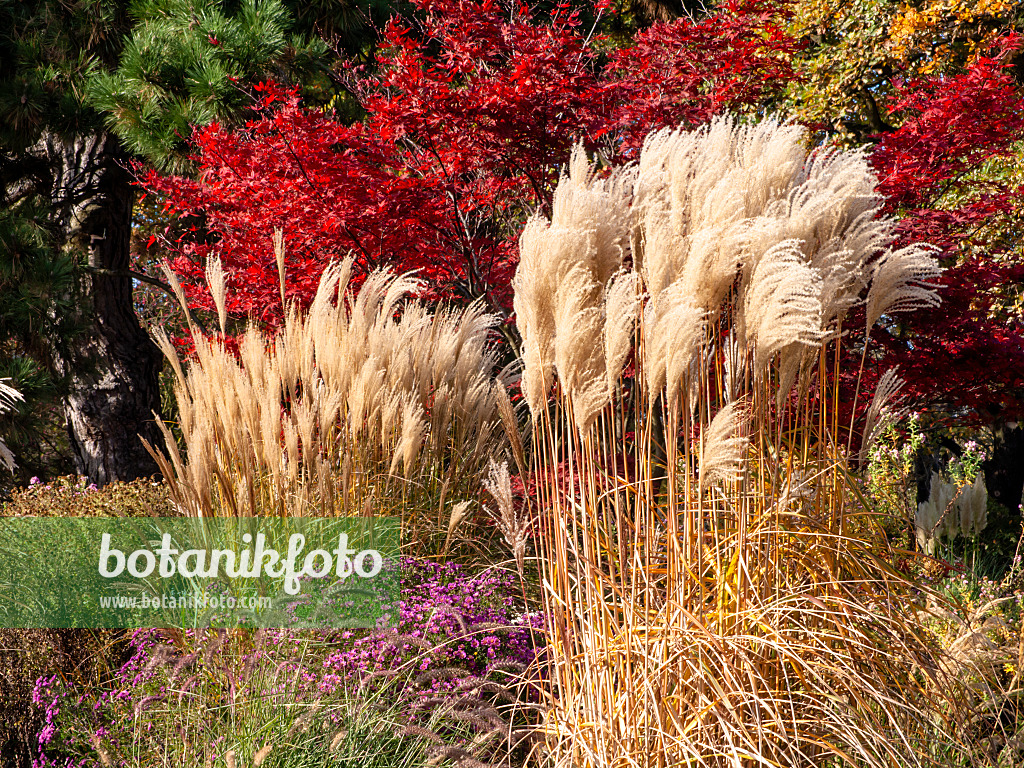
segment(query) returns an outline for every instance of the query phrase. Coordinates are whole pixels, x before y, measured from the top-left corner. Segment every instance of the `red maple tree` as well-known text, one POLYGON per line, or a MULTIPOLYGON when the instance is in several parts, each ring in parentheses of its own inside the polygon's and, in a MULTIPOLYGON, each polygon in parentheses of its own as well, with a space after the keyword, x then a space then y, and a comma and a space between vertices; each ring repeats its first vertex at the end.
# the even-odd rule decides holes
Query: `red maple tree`
MULTIPOLYGON (((533 16, 524 6, 491 0, 416 0, 417 21, 395 19, 386 27, 378 72, 349 71, 345 84, 366 110, 364 122, 345 126, 325 112, 304 109, 295 94, 265 86, 262 117, 237 130, 211 124, 195 133, 197 178, 145 176, 145 187, 161 194, 174 212, 199 223, 173 244, 179 256, 173 262, 195 307, 213 309, 200 275, 207 255, 219 254, 229 277, 229 313, 276 325, 282 314, 271 234, 279 227, 286 238, 289 299, 310 300, 325 264, 352 254, 360 272, 384 265, 403 271, 418 270, 428 283, 428 298, 446 300, 484 299, 493 311, 508 313, 519 229, 530 211, 547 207, 559 171, 577 139, 610 163, 630 159, 649 130, 668 125, 696 125, 723 111, 764 111, 794 77, 790 62, 799 45, 784 34, 778 4, 769 0, 723 3, 712 17, 655 24, 619 50, 612 50, 565 4, 544 17, 533 16)), ((876 372, 898 364, 914 396, 984 421, 1020 413, 1024 389, 1024 332, 1008 305, 1024 274, 1019 243, 1012 238, 1020 191, 977 170, 1008 152, 1024 135, 1024 100, 998 59, 982 58, 959 77, 929 77, 902 84, 889 107, 896 131, 880 136, 873 157, 889 213, 900 216, 903 241, 930 240, 944 249, 943 306, 899 317, 875 331, 866 395, 876 372)))
POLYGON ((652 26, 626 48, 604 55, 603 43, 566 4, 540 19, 521 5, 488 0, 416 0, 421 14, 417 23, 394 18, 386 29, 378 74, 349 73, 346 85, 367 111, 364 122, 345 127, 323 112, 303 109, 295 94, 264 86, 264 116, 234 131, 215 124, 195 132, 197 175, 194 179, 147 173, 143 186, 162 195, 173 213, 197 222, 176 242, 173 266, 183 278, 190 301, 198 308, 213 308, 200 278, 207 255, 217 252, 229 277, 229 313, 275 325, 282 316, 271 233, 283 229, 287 252, 289 299, 310 300, 325 264, 351 254, 361 272, 383 265, 420 272, 429 285, 429 299, 484 299, 493 311, 508 311, 520 227, 530 211, 548 206, 558 174, 577 139, 612 161, 631 154, 647 131, 667 125, 696 124, 721 111, 753 108, 781 89, 791 76, 787 57, 795 45, 781 33, 778 14, 763 0, 727 4, 714 16, 696 23, 687 19, 652 26))
MULTIPOLYGON (((926 241, 942 248, 941 306, 899 316, 898 321, 875 329, 874 340, 882 346, 879 368, 898 365, 908 384, 907 390, 918 402, 940 406, 963 422, 985 423, 1019 419, 1024 413, 1024 327, 1018 307, 1024 276, 1024 258, 1019 233, 1024 220, 1020 203, 1024 189, 996 169, 999 160, 1012 157, 1017 143, 1024 140, 1024 90, 1015 83, 1002 59, 981 57, 963 74, 953 77, 936 76, 903 83, 889 109, 901 124, 896 131, 882 135, 871 158, 887 201, 885 213, 900 216, 899 236, 903 242, 926 241)), ((1005 52, 1020 42, 1013 37, 1003 42, 1005 52)))

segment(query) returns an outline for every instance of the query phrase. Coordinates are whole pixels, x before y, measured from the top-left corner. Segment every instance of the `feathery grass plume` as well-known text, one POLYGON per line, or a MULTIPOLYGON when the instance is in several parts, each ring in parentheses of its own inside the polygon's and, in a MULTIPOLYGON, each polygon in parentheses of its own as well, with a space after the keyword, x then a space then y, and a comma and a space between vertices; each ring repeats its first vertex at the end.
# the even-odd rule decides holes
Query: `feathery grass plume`
POLYGON ((527 223, 520 238, 520 262, 513 281, 514 293, 513 307, 523 344, 521 355, 523 366, 521 387, 531 413, 536 414, 545 409, 554 379, 554 343, 555 329, 553 291, 547 264, 548 258, 569 261, 568 254, 548 252, 550 225, 540 217, 533 217, 527 223))
POLYGON ((472 502, 468 501, 463 501, 453 505, 450 515, 447 528, 446 539, 441 552, 442 555, 447 554, 451 542, 456 531, 459 527, 469 516, 472 506, 472 502))
MULTIPOLYGON (((0 379, 0 414, 12 411, 17 407, 17 403, 24 402, 24 397, 19 391, 10 385, 10 379, 0 379)), ((8 471, 13 472, 17 465, 16 465, 14 456, 2 438, 0 438, 0 465, 6 467, 8 471)))
POLYGON ((405 477, 408 481, 413 477, 416 467, 416 459, 422 445, 427 428, 426 419, 417 404, 408 400, 403 406, 401 439, 395 451, 395 457, 401 457, 405 477))
POLYGON ((816 349, 823 335, 821 324, 821 300, 822 282, 819 274, 803 260, 798 241, 787 240, 773 246, 757 260, 757 264, 742 291, 742 309, 740 334, 753 349, 754 371, 756 376, 763 375, 771 359, 780 352, 784 356, 783 366, 802 355, 809 348, 816 349))
POLYGON ((636 267, 642 272, 648 290, 653 296, 678 279, 685 277, 698 304, 708 313, 713 315, 732 287, 750 232, 752 218, 769 212, 785 202, 786 197, 802 169, 804 158, 800 128, 770 120, 754 126, 740 126, 728 117, 695 132, 663 130, 652 134, 646 142, 638 167, 633 237, 636 267))
POLYGON ((188 304, 183 290, 177 275, 164 260, 160 265, 161 270, 176 299, 185 312, 186 317, 191 327, 192 323, 192 317, 191 313, 187 311, 188 304))
POLYGON ((893 225, 891 221, 876 219, 877 209, 872 208, 863 212, 853 220, 848 229, 826 241, 811 257, 811 262, 821 275, 823 283, 822 298, 822 326, 831 333, 837 333, 849 310, 859 304, 871 273, 866 266, 869 260, 883 251, 893 239, 893 225))
POLYGON ((634 345, 637 319, 642 305, 640 278, 636 273, 623 271, 616 274, 609 282, 605 296, 604 319, 604 351, 609 397, 617 388, 624 365, 634 345))
MULTIPOLYGON (((865 152, 861 150, 847 151, 821 148, 811 153, 804 163, 786 200, 786 216, 789 226, 802 230, 801 234, 791 234, 807 243, 809 254, 843 233, 864 214, 874 215, 882 205, 883 199, 876 191, 877 182, 865 152)), ((876 220, 883 226, 893 227, 894 221, 876 220)))
POLYGON ((219 256, 212 256, 207 261, 205 275, 218 316, 218 324, 222 334, 226 333, 227 312, 226 303, 226 287, 225 276, 219 256))
POLYGON ((500 417, 507 436, 509 440, 513 458, 519 470, 521 476, 525 476, 528 470, 528 464, 524 444, 524 437, 520 429, 520 424, 515 408, 512 404, 507 391, 504 387, 499 387, 495 393, 500 417))
POLYGON ((747 355, 737 340, 734 329, 730 328, 721 341, 721 349, 720 356, 722 368, 722 385, 721 392, 723 403, 727 404, 736 400, 739 391, 745 384, 747 355))
POLYGON ((563 174, 553 194, 551 223, 554 228, 569 231, 594 233, 594 245, 587 264, 595 281, 603 286, 620 269, 629 253, 630 242, 629 233, 630 202, 636 171, 630 166, 613 169, 607 177, 599 177, 595 166, 588 158, 581 141, 572 150, 567 174, 563 174))
POLYGON ((601 286, 592 280, 583 265, 575 265, 567 274, 555 297, 555 367, 559 379, 567 390, 580 432, 587 432, 599 412, 611 400, 604 355, 603 334, 605 324, 601 303, 601 286))
POLYGON ((906 383, 897 376, 897 369, 893 368, 886 371, 880 378, 876 386, 874 396, 866 414, 859 457, 859 462, 862 466, 866 464, 872 450, 878 439, 892 423, 900 418, 904 411, 897 407, 896 399, 899 392, 906 383))
POLYGON ((279 278, 279 288, 282 306, 287 310, 286 291, 286 269, 285 258, 286 254, 284 240, 283 230, 279 228, 275 228, 272 238, 279 278))
POLYGON ((951 483, 945 481, 938 472, 933 472, 930 478, 928 499, 919 503, 915 515, 915 533, 919 549, 929 555, 934 555, 938 542, 955 538, 959 528, 959 517, 954 506, 956 487, 951 483))
POLYGON ((439 519, 446 494, 477 495, 489 458, 509 450, 500 422, 499 400, 510 374, 499 371, 489 334, 497 320, 480 306, 432 311, 410 295, 422 285, 414 277, 372 272, 358 291, 350 290, 351 261, 327 267, 309 310, 290 306, 282 326, 271 336, 252 324, 241 337, 236 355, 221 340, 208 338, 193 328, 194 353, 184 366, 166 335, 156 334, 173 367, 186 460, 165 429, 167 455, 153 450, 176 504, 190 515, 302 515, 314 510, 326 515, 359 514, 369 499, 391 500, 405 518, 405 532, 422 547, 440 547, 447 533, 439 519))
POLYGON ((686 291, 686 285, 678 281, 650 300, 644 310, 642 329, 646 360, 644 371, 649 392, 666 391, 670 408, 676 404, 684 376, 698 355, 704 331, 704 314, 686 291))
POLYGON ((916 540, 920 549, 930 555, 934 555, 938 544, 943 541, 951 542, 959 535, 968 538, 979 534, 987 526, 987 491, 983 473, 979 473, 972 482, 960 486, 945 480, 938 472, 933 472, 930 478, 928 499, 918 505, 915 515, 916 540))
MULTIPOLYGON (((836 151, 807 155, 802 128, 772 120, 746 126, 725 118, 697 131, 662 130, 646 138, 636 167, 629 221, 631 264, 610 282, 601 282, 584 256, 594 250, 594 230, 530 222, 516 283, 517 320, 522 331, 539 505, 538 542, 549 631, 549 705, 543 732, 557 768, 633 768, 852 765, 876 767, 931 765, 936 732, 954 747, 965 699, 939 663, 937 646, 919 624, 912 604, 922 588, 883 563, 894 556, 877 518, 858 507, 859 492, 833 432, 841 321, 869 288, 879 254, 892 243, 893 222, 878 218, 874 178, 862 154, 836 151), (602 401, 578 420, 580 391, 604 365, 602 401), (636 379, 619 387, 619 374, 632 353, 636 379), (800 397, 788 396, 799 379, 800 397)), ((881 395, 874 424, 885 415, 881 395)))
POLYGON ((988 495, 983 472, 979 472, 973 482, 961 488, 957 503, 957 510, 961 536, 972 537, 982 532, 987 525, 987 503, 988 495))
POLYGON ((934 288, 938 286, 931 281, 939 277, 943 271, 932 254, 938 251, 933 245, 915 244, 895 250, 888 250, 873 266, 871 283, 866 302, 866 327, 868 332, 883 314, 894 312, 906 312, 918 309, 938 306, 942 302, 934 288))
POLYGON ((766 210, 776 201, 785 199, 793 187, 801 182, 801 174, 806 171, 803 130, 798 126, 781 122, 776 118, 769 118, 760 122, 733 129, 737 145, 734 151, 738 164, 745 170, 744 177, 738 186, 744 197, 744 217, 755 216, 766 210))
POLYGON ((513 553, 520 574, 524 573, 525 555, 531 521, 531 517, 525 505, 522 510, 517 510, 512 494, 511 483, 507 462, 500 465, 492 460, 489 467, 488 476, 484 481, 484 486, 496 503, 497 512, 485 507, 488 514, 495 523, 513 553))
POLYGON ((537 215, 528 221, 520 238, 520 262, 513 281, 515 292, 513 304, 523 344, 522 388, 530 411, 535 414, 546 406, 556 367, 561 366, 560 376, 572 379, 570 390, 578 402, 581 425, 593 423, 590 415, 605 404, 603 345, 595 340, 600 335, 604 291, 615 273, 621 269, 630 251, 630 203, 635 173, 631 167, 615 169, 606 177, 599 177, 580 144, 573 150, 567 174, 562 174, 553 196, 551 221, 537 215))
POLYGON ((701 436, 701 450, 699 458, 699 486, 703 491, 711 482, 739 480, 742 476, 744 462, 749 444, 749 439, 746 434, 746 417, 742 404, 738 401, 733 401, 720 409, 701 436))

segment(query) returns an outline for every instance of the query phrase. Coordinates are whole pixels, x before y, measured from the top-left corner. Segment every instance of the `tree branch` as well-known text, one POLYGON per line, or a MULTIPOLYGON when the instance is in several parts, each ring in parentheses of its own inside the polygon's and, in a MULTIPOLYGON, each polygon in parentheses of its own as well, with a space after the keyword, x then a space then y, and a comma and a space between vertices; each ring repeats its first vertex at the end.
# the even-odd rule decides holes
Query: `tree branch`
MULTIPOLYGON (((128 277, 153 286, 159 288, 175 298, 177 304, 177 296, 171 286, 157 278, 130 269, 118 270, 102 268, 85 265, 84 269, 91 274, 100 276, 113 277, 128 277)), ((191 323, 197 326, 204 334, 208 335, 208 330, 199 318, 186 306, 181 307, 191 323)))

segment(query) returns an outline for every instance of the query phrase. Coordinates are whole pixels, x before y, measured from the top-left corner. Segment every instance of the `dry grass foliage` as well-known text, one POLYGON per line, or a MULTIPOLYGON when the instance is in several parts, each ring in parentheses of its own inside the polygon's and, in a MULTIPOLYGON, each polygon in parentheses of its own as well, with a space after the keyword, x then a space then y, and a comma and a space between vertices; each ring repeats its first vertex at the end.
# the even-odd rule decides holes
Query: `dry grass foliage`
POLYGON ((541 489, 545 597, 550 618, 552 703, 546 727, 558 764, 583 768, 642 766, 912 766, 930 763, 924 741, 954 708, 932 645, 909 611, 911 585, 891 569, 845 470, 845 446, 837 446, 836 368, 844 321, 855 306, 865 306, 869 325, 886 314, 937 303, 930 281, 940 272, 928 245, 894 248, 894 222, 877 215, 881 203, 869 165, 861 154, 823 150, 808 155, 802 128, 769 120, 751 127, 720 119, 699 132, 661 130, 648 137, 638 163, 599 176, 579 149, 557 189, 551 220, 533 218, 522 235, 514 308, 524 345, 523 391, 533 417, 536 470, 553 481, 541 489), (568 468, 576 482, 560 485, 555 467, 568 468), (630 360, 636 375, 622 376, 630 360))
MULTIPOLYGON (((172 499, 189 515, 344 515, 402 510, 404 534, 412 540, 447 531, 450 502, 482 476, 489 458, 507 451, 499 408, 506 384, 488 337, 496 320, 476 303, 464 309, 431 309, 409 296, 422 287, 416 279, 380 271, 369 275, 358 291, 350 290, 351 261, 327 268, 311 306, 305 311, 290 305, 284 324, 272 338, 253 324, 238 340, 237 350, 192 328, 196 353, 185 364, 166 335, 157 333, 159 343, 172 364, 186 452, 183 456, 165 426, 167 456, 151 449, 169 483, 172 499)), ((223 332, 225 323, 223 273, 214 258, 206 270, 223 332)))

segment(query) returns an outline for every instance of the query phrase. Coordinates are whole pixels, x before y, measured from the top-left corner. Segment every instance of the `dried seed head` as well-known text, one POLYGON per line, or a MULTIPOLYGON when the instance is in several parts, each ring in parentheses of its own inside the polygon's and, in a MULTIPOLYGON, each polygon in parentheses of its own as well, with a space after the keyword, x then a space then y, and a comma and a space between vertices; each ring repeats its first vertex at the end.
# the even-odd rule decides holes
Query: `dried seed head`
POLYGON ((463 501, 453 505, 450 515, 447 533, 449 539, 452 537, 455 531, 468 517, 473 503, 469 501, 463 501))
POLYGON ((285 266, 285 248, 283 232, 280 228, 275 228, 272 239, 279 277, 279 286, 282 308, 287 309, 285 286, 286 267, 285 266))
POLYGON ((659 393, 664 390, 667 395, 667 403, 671 409, 677 404, 683 380, 699 352, 704 333, 704 314, 688 292, 687 287, 682 281, 677 281, 648 302, 643 314, 642 334, 644 342, 643 355, 643 369, 651 402, 657 399, 659 393))
POLYGON ((219 326, 222 334, 226 333, 227 310, 226 305, 226 281, 220 257, 212 256, 207 261, 205 273, 208 285, 217 311, 219 326))
POLYGON ((511 487, 511 480, 507 463, 498 464, 492 460, 490 463, 488 477, 483 483, 485 488, 495 501, 497 506, 497 513, 485 507, 488 514, 495 522, 504 539, 512 550, 520 573, 524 570, 526 544, 528 540, 531 517, 525 506, 521 510, 516 509, 511 487))
POLYGON ((900 417, 902 410, 897 407, 896 398, 900 389, 904 386, 905 382, 897 376, 896 369, 892 368, 885 372, 879 380, 866 416, 859 458, 860 463, 864 465, 868 459, 871 451, 878 439, 885 431, 887 427, 900 417))
POLYGON ((604 324, 604 340, 606 372, 609 392, 614 392, 618 385, 626 359, 633 347, 637 320, 641 307, 640 278, 636 273, 619 272, 610 281, 605 295, 604 324))
POLYGON ((799 353, 794 347, 816 348, 823 336, 821 326, 822 309, 821 302, 822 281, 817 272, 804 261, 798 241, 788 240, 773 246, 759 258, 743 289, 742 324, 740 331, 754 351, 754 374, 762 376, 773 356, 784 351, 799 353))
POLYGON ((742 474, 749 440, 746 434, 747 416, 739 400, 722 407, 702 434, 699 468, 699 487, 704 490, 711 482, 737 480, 742 474))
POLYGON ((268 743, 254 755, 253 762, 253 768, 259 768, 271 753, 273 748, 272 744, 268 743))
POLYGON ((903 248, 887 251, 875 264, 872 270, 871 284, 866 302, 866 327, 868 332, 882 315, 891 312, 902 312, 937 306, 942 302, 935 288, 939 287, 933 281, 941 275, 942 270, 933 255, 939 250, 933 246, 922 244, 914 244, 903 248))

